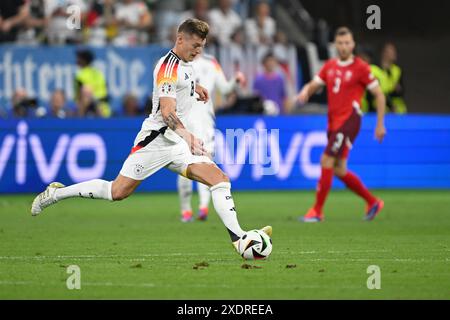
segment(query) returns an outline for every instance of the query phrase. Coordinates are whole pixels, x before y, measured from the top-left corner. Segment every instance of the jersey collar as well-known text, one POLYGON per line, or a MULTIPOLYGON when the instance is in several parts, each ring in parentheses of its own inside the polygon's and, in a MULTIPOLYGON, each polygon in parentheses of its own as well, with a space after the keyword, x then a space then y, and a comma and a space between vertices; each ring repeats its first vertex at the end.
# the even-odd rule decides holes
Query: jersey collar
POLYGON ((174 55, 180 60, 182 60, 173 50, 172 48, 170 51, 173 55, 174 55))
POLYGON ((342 67, 345 67, 351 65, 354 61, 354 57, 351 58, 351 59, 344 61, 343 61, 339 59, 337 59, 337 64, 342 67))

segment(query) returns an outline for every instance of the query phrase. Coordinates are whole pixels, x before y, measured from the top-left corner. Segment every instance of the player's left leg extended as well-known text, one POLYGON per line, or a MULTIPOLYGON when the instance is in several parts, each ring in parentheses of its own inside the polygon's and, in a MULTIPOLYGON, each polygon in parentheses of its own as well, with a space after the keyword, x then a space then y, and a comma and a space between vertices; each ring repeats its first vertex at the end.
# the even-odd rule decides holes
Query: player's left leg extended
POLYGON ((170 163, 173 150, 173 144, 167 143, 166 139, 161 136, 158 131, 140 131, 137 137, 133 149, 124 162, 121 170, 117 177, 114 181, 108 181, 97 179, 79 183, 66 187, 59 183, 53 183, 48 186, 46 190, 37 196, 33 202, 31 211, 33 215, 37 215, 45 208, 59 201, 67 198, 78 197, 92 199, 103 199, 113 201, 122 200, 129 196, 139 185, 142 181, 170 163))
POLYGON ((347 158, 340 158, 336 163, 334 170, 335 175, 346 185, 346 187, 365 200, 367 204, 367 209, 365 217, 365 220, 372 220, 380 212, 384 205, 384 203, 381 199, 377 199, 367 188, 358 176, 354 173, 348 170, 347 165, 347 158))
POLYGON ((32 204, 31 212, 33 216, 37 215, 44 209, 62 200, 75 197, 91 199, 102 199, 112 201, 116 201, 124 199, 134 192, 134 191, 141 182, 124 176, 123 177, 120 173, 114 181, 108 181, 100 179, 95 179, 71 185, 66 187, 60 183, 56 182, 51 183, 48 187, 35 198, 32 204))

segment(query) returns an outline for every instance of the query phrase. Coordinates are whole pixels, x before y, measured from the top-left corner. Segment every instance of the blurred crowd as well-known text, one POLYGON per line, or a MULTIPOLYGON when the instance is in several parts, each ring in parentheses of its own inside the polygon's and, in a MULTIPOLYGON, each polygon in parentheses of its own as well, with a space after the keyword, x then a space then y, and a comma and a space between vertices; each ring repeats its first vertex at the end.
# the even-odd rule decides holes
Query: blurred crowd
POLYGON ((277 30, 276 23, 271 13, 272 1, 206 0, 21 0, 1 0, 0 5, 0 42, 14 42, 20 44, 77 44, 131 46, 153 43, 171 43, 176 33, 176 28, 182 20, 193 17, 207 21, 211 28, 209 43, 225 45, 234 41, 243 41, 254 44, 270 44, 275 41, 277 30))
MULTIPOLYGON (((207 42, 217 46, 226 46, 263 45, 271 48, 260 60, 261 71, 256 73, 250 90, 254 96, 242 98, 235 95, 225 101, 224 106, 238 113, 240 106, 248 111, 264 113, 273 115, 294 113, 298 111, 290 80, 291 76, 285 58, 287 46, 290 42, 286 34, 279 29, 273 14, 274 1, 268 0, 113 0, 1 0, 0 5, 0 43, 13 43, 23 45, 56 45, 79 44, 94 46, 112 45, 129 47, 155 43, 168 47, 172 46, 176 37, 177 26, 186 18, 197 18, 207 21, 210 26, 210 33, 207 42)), ((14 94, 7 116, 18 117, 100 117, 107 118, 115 115, 134 116, 145 114, 151 110, 151 97, 143 102, 131 93, 124 95, 121 110, 112 110, 108 102, 108 89, 104 75, 91 64, 95 58, 89 50, 77 51, 77 60, 78 70, 74 80, 75 92, 75 101, 68 100, 61 89, 54 90, 48 105, 42 106, 36 98, 28 96, 24 89, 18 88, 14 94)), ((390 109, 395 112, 402 113, 406 112, 406 106, 402 100, 403 90, 401 71, 395 64, 396 58, 395 46, 391 44, 391 48, 381 55, 383 60, 378 64, 374 64, 370 53, 366 51, 362 54, 368 62, 372 64, 372 70, 380 81, 391 105, 390 109)), ((367 96, 363 105, 366 111, 373 111, 371 97, 367 96)))

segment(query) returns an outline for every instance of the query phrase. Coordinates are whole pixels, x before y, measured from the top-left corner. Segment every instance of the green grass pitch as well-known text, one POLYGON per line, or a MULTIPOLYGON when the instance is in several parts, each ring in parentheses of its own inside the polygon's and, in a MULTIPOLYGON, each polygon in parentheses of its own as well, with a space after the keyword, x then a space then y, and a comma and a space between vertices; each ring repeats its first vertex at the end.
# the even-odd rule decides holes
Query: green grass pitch
POLYGON ((0 299, 450 299, 450 195, 448 191, 377 191, 385 201, 385 208, 373 222, 363 222, 364 203, 348 191, 332 191, 325 208, 326 222, 319 224, 301 224, 296 220, 313 202, 314 192, 303 192, 235 192, 234 197, 241 225, 245 229, 259 228, 268 224, 273 226, 273 251, 269 260, 246 263, 260 268, 241 268, 245 262, 234 252, 224 227, 212 209, 209 221, 181 224, 178 214, 178 199, 175 193, 137 194, 119 203, 110 203, 98 200, 72 199, 57 204, 36 217, 29 215, 30 203, 35 195, 0 195, 0 299), (68 265, 79 265, 81 272, 81 290, 68 290, 66 285, 68 265), (368 290, 367 285, 369 265, 378 265, 381 271, 381 289, 368 290), (204 262, 208 266, 193 267, 204 262))

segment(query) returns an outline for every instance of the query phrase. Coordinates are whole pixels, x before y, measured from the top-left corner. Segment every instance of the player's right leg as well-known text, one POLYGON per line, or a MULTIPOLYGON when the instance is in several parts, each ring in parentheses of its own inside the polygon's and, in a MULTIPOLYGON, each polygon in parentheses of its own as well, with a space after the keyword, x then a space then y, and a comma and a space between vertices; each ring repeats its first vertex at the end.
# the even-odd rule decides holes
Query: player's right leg
MULTIPOLYGON (((213 163, 191 163, 186 170, 186 177, 204 184, 210 187, 211 195, 214 207, 228 231, 232 242, 236 249, 240 239, 245 233, 240 226, 237 218, 237 214, 233 198, 231 194, 231 184, 229 179, 224 172, 213 163)), ((272 227, 268 226, 261 229, 270 236, 272 235, 272 227)))
POLYGON ((72 185, 66 187, 60 183, 56 182, 51 183, 46 189, 35 198, 32 204, 31 212, 33 216, 38 215, 44 209, 52 205, 61 200, 76 197, 91 199, 102 199, 112 201, 122 200, 130 195, 141 182, 124 176, 120 175, 113 181, 108 181, 99 179, 95 179, 72 185))
POLYGON ((317 186, 315 203, 301 219, 301 221, 306 222, 318 222, 323 221, 324 217, 323 211, 323 207, 332 185, 333 178, 334 172, 334 167, 336 160, 336 158, 325 153, 321 156, 321 175, 317 186))
POLYGON ((228 231, 232 242, 236 241, 245 233, 240 226, 238 220, 233 198, 231 194, 231 185, 229 179, 222 170, 212 163, 205 163, 193 163, 188 165, 186 171, 186 176, 190 179, 200 182, 210 187, 211 195, 215 209, 228 231))

